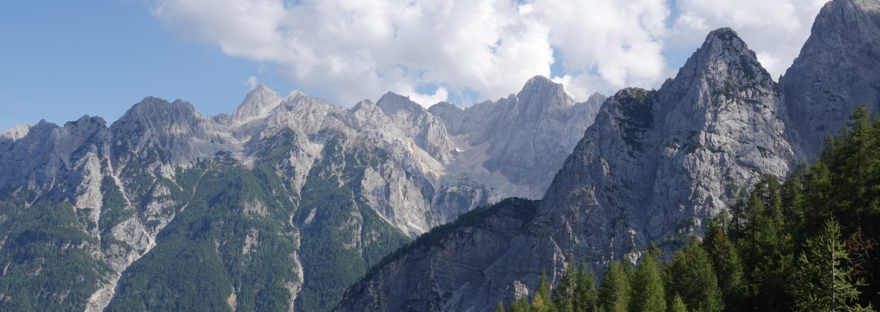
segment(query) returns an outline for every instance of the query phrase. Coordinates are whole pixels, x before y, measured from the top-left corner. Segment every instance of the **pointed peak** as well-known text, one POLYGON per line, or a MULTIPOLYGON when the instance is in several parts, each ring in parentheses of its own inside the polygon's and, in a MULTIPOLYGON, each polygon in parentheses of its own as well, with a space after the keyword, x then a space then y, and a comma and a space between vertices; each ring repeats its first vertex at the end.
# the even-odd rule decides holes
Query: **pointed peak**
POLYGON ((708 34, 702 46, 691 55, 674 80, 664 83, 664 88, 673 84, 677 84, 687 86, 692 84, 691 79, 699 77, 710 77, 711 81, 731 80, 739 83, 750 82, 757 82, 763 84, 772 84, 772 78, 769 74, 760 64, 754 51, 750 50, 744 41, 740 39, 736 32, 727 27, 714 30, 708 34))
POLYGON ((262 84, 256 86, 247 93, 246 98, 249 97, 266 97, 271 96, 278 97, 278 94, 273 90, 267 86, 262 84))
POLYGON ((267 86, 263 84, 259 84, 254 87, 254 89, 253 87, 249 93, 260 92, 274 92, 272 89, 267 86))
POLYGON ((701 53, 709 57, 715 57, 727 54, 733 56, 744 54, 756 60, 755 53, 749 50, 745 42, 739 37, 737 33, 730 28, 724 27, 712 31, 707 36, 702 46, 695 54, 696 55, 701 53))
POLYGON ((280 104, 281 100, 277 93, 261 83, 250 91, 238 106, 233 114, 233 118, 240 121, 244 121, 265 115, 272 109, 280 104))
POLYGON ((564 92, 563 85, 552 81, 552 80, 545 76, 541 75, 538 75, 531 78, 526 82, 524 86, 520 92, 520 94, 527 93, 532 93, 541 90, 547 90, 560 91, 564 92))
POLYGON ((555 82, 544 76, 535 76, 527 81, 523 88, 516 96, 517 102, 528 107, 535 107, 527 110, 531 111, 536 109, 540 111, 550 107, 572 105, 573 101, 565 91, 563 85, 555 82))

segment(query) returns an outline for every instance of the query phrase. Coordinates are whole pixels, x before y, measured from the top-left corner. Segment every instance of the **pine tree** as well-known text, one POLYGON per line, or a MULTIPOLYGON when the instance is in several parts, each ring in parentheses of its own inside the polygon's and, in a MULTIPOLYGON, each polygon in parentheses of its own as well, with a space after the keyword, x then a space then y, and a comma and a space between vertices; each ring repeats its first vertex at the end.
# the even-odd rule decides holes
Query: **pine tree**
POLYGON ((495 310, 493 311, 498 312, 505 312, 505 308, 503 302, 501 301, 499 301, 496 306, 495 310))
MULTIPOLYGON (((793 241, 791 235, 786 232, 786 223, 782 205, 781 187, 775 176, 764 176, 760 182, 756 184, 749 198, 748 211, 748 221, 743 238, 739 242, 744 267, 749 267, 747 291, 748 300, 754 309, 769 310, 779 310, 791 304, 791 299, 786 290, 788 286, 792 268, 793 250, 793 241)), ((683 299, 689 307, 696 308, 683 293, 683 299)))
POLYGON ((530 311, 533 312, 550 312, 555 310, 553 304, 551 300, 551 295, 549 282, 547 276, 544 274, 542 274, 539 279, 539 283, 538 288, 532 301, 530 311))
POLYGON ((530 307, 528 303, 524 297, 513 302, 510 307, 509 311, 512 312, 529 312, 530 307))
POLYGON ((844 311, 854 307, 852 303, 858 299, 860 293, 857 287, 863 285, 862 281, 855 278, 851 267, 847 266, 849 259, 843 243, 840 239, 841 234, 838 223, 833 219, 826 222, 824 230, 817 236, 807 240, 804 251, 798 259, 798 269, 795 275, 795 281, 792 285, 791 291, 795 299, 795 311, 844 311))
POLYGON ((743 273, 743 265, 737 250, 732 242, 728 238, 726 230, 730 223, 729 218, 725 211, 723 211, 710 221, 707 231, 706 237, 703 244, 713 264, 714 269, 718 278, 719 285, 725 298, 726 305, 730 307, 738 305, 739 301, 743 298, 745 290, 745 283, 743 273))
POLYGON ((706 312, 718 312, 723 310, 724 306, 720 289, 710 259, 701 246, 694 240, 683 249, 675 254, 672 263, 669 267, 670 283, 668 292, 679 294, 686 305, 694 309, 706 312))
POLYGON ((662 312, 666 311, 666 300, 662 276, 658 265, 658 261, 653 254, 647 253, 639 263, 634 276, 632 286, 633 292, 630 311, 643 312, 662 312))
POLYGON ((670 305, 669 312, 686 312, 688 311, 686 306, 684 302, 681 297, 677 294, 676 294, 673 299, 670 305))
POLYGON ((630 298, 630 289, 627 276, 625 271, 624 264, 619 261, 612 261, 606 272, 599 290, 599 297, 600 305, 606 312, 623 312, 627 311, 630 298))
POLYGON ((578 283, 578 271, 573 264, 569 263, 564 270, 556 289, 553 292, 553 299, 556 309, 561 312, 575 312, 575 306, 576 294, 578 283))
POLYGON ((579 312, 595 312, 599 304, 595 275, 592 270, 587 269, 586 265, 583 265, 578 272, 577 279, 577 287, 575 293, 575 303, 574 301, 575 310, 579 312))

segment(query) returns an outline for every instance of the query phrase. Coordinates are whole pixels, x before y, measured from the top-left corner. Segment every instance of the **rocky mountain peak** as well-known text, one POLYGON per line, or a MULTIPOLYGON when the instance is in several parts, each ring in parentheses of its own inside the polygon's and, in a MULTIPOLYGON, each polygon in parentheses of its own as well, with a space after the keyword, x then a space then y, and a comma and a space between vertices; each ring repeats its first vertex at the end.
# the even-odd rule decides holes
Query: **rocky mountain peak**
POLYGON ((565 91, 563 85, 555 82, 544 76, 539 75, 529 79, 522 89, 517 95, 519 106, 526 106, 520 108, 529 111, 533 111, 537 109, 547 109, 552 107, 569 106, 573 104, 573 101, 565 91))
MULTIPOLYGON (((687 87, 700 87, 704 84, 695 84, 694 79, 706 80, 710 87, 723 87, 723 81, 734 81, 748 83, 757 83, 769 87, 773 84, 772 79, 768 72, 760 65, 754 52, 748 48, 744 41, 730 28, 720 28, 710 33, 702 45, 687 61, 673 81, 667 81, 667 83, 676 82, 680 85, 687 87)), ((668 88, 665 83, 663 88, 668 88)))
POLYGON ((391 92, 388 92, 379 99, 376 104, 384 111, 388 114, 392 115, 400 111, 406 111, 410 113, 414 113, 424 111, 424 107, 413 101, 408 97, 391 92))
POLYGON ((281 103, 281 99, 278 94, 266 86, 264 85, 259 85, 249 92, 233 114, 233 118, 238 121, 244 121, 263 116, 276 107, 281 103))
POLYGON ((193 121, 198 118, 196 111, 192 104, 181 100, 176 100, 173 102, 169 102, 163 99, 154 97, 146 97, 140 102, 131 107, 121 118, 114 123, 114 125, 120 124, 137 123, 159 127, 166 125, 170 122, 176 123, 193 121))
POLYGON ((849 114, 859 105, 866 105, 872 112, 880 111, 880 78, 877 74, 880 69, 880 30, 880 3, 873 0, 835 0, 826 4, 817 16, 809 37, 792 65, 780 80, 787 110, 797 134, 796 141, 807 158, 817 157, 827 136, 837 133, 848 121, 849 114))

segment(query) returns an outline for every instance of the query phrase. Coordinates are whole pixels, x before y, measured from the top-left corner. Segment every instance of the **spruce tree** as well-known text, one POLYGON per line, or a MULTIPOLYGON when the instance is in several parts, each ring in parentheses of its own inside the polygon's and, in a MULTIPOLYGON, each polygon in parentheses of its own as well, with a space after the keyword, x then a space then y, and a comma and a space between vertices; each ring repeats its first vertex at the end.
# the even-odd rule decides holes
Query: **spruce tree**
POLYGON ((626 312, 628 307, 630 298, 630 290, 628 278, 625 271, 624 264, 619 261, 612 261, 605 273, 599 291, 599 297, 600 305, 606 312, 626 312))
POLYGON ((595 312, 599 304, 595 275, 592 270, 587 269, 586 265, 583 265, 578 272, 577 279, 577 288, 576 288, 574 301, 575 310, 579 312, 595 312))
POLYGON ((827 221, 822 232, 817 236, 807 240, 804 251, 798 259, 798 267, 791 290, 795 300, 795 311, 845 311, 855 307, 853 303, 861 295, 857 287, 863 285, 862 281, 854 276, 852 267, 848 266, 848 255, 840 238, 841 234, 838 223, 834 219, 827 221))
POLYGON ((718 279, 719 285, 724 296, 726 305, 730 307, 739 305, 740 300, 743 298, 745 290, 745 283, 743 273, 743 265, 736 248, 727 235, 727 229, 730 223, 729 218, 725 211, 723 211, 710 221, 703 244, 711 260, 718 279))
POLYGON ((555 311, 553 303, 551 300, 550 287, 548 279, 546 275, 542 274, 539 279, 539 283, 538 288, 532 301, 530 311, 533 312, 550 312, 555 311))
POLYGON ((633 291, 630 311, 641 312, 662 312, 666 311, 666 300, 662 276, 658 265, 658 261, 653 254, 647 253, 639 263, 634 275, 632 286, 633 291))
POLYGON ((556 309, 561 312, 575 312, 575 300, 578 283, 578 271, 573 264, 569 263, 564 270, 556 289, 553 292, 553 299, 556 309))
POLYGON ((724 306, 722 296, 712 264, 708 256, 701 246, 694 240, 683 249, 675 254, 672 263, 669 267, 670 283, 668 291, 680 295, 687 306, 700 311, 709 312, 718 312, 723 310, 724 306))
MULTIPOLYGON (((748 221, 743 238, 740 241, 744 266, 749 268, 747 276, 749 282, 747 286, 747 300, 753 309, 770 310, 780 310, 791 305, 791 299, 786 290, 791 276, 793 253, 793 241, 791 235, 786 232, 786 221, 783 213, 781 187, 776 177, 767 175, 756 185, 749 197, 748 212, 748 221)), ((685 302, 690 308, 697 308, 688 301, 688 297, 681 293, 685 302)))
POLYGON ((686 306, 684 302, 681 297, 677 293, 672 300, 668 311, 671 312, 686 312, 688 311, 686 306))
POLYGON ((504 305, 502 301, 499 301, 496 306, 495 310, 493 311, 498 312, 505 312, 505 310, 504 305))
POLYGON ((529 312, 530 307, 528 303, 525 298, 525 297, 519 299, 514 301, 511 305, 509 311, 512 312, 529 312))

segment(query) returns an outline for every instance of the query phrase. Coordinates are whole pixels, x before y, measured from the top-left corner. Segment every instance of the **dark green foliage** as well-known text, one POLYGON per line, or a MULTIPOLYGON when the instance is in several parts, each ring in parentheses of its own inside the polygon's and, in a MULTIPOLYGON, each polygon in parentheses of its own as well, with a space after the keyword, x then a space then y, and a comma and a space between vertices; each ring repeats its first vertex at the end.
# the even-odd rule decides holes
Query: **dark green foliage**
POLYGON ((577 286, 574 299, 575 303, 575 311, 582 312, 590 312, 595 311, 599 304, 598 291, 596 283, 595 275, 592 270, 588 271, 586 265, 584 265, 578 270, 577 279, 577 286))
POLYGON ((795 311, 814 311, 847 310, 853 308, 853 302, 858 299, 859 293, 856 287, 865 285, 863 281, 855 277, 854 270, 849 264, 849 258, 842 240, 839 225, 832 219, 827 222, 822 232, 817 236, 807 240, 804 252, 800 254, 797 263, 797 271, 794 277, 794 282, 790 286, 795 299, 795 311))
POLYGON ((687 306, 693 309, 709 312, 723 311, 724 306, 723 299, 712 264, 706 252, 696 240, 674 255, 672 263, 668 268, 669 273, 669 293, 680 295, 687 306))
POLYGON ((531 312, 549 312, 556 311, 555 306, 551 298, 550 287, 549 282, 546 275, 542 274, 539 280, 538 288, 533 297, 530 309, 531 312))
POLYGON ((300 254, 303 262, 304 278, 305 282, 297 302, 298 309, 306 311, 323 311, 331 309, 340 299, 344 291, 366 273, 371 266, 381 261, 383 257, 410 241, 407 236, 381 219, 368 205, 355 195, 354 190, 358 187, 367 166, 376 166, 384 157, 382 153, 359 146, 347 151, 338 137, 327 143, 324 150, 324 157, 312 169, 302 192, 302 199, 294 221, 300 225, 303 239, 300 254))
POLYGON ((688 312, 687 306, 686 305, 682 299, 677 293, 673 298, 671 302, 670 306, 668 310, 670 312, 688 312))
POLYGON ((113 244, 127 246, 127 244, 117 240, 111 234, 112 228, 133 215, 134 211, 129 208, 127 210, 127 204, 123 194, 119 189, 115 181, 110 176, 106 176, 102 179, 101 186, 101 191, 103 199, 101 210, 101 215, 99 219, 99 225, 101 242, 103 247, 113 244))
POLYGON ((66 202, 57 203, 41 202, 27 208, 23 202, 13 197, 0 202, 0 214, 7 220, 0 222, 0 231, 6 235, 0 250, 0 311, 81 311, 90 295, 98 289, 98 284, 104 274, 109 270, 106 266, 92 258, 83 250, 77 247, 84 244, 97 243, 82 230, 88 226, 79 219, 73 206, 66 202))
POLYGON ((114 299, 108 307, 108 311, 157 310, 231 310, 232 303, 240 310, 278 311, 286 309, 290 299, 285 283, 297 280, 291 258, 296 247, 292 228, 286 221, 293 205, 285 196, 272 196, 284 190, 271 189, 267 182, 272 180, 224 160, 215 160, 191 170, 198 171, 193 175, 182 175, 194 183, 193 190, 181 192, 193 194, 187 206, 157 236, 157 246, 127 270, 120 281, 114 299), (266 210, 260 213, 244 213, 243 208, 246 204, 262 206, 266 210), (249 238, 256 242, 247 252, 243 252, 249 238), (194 176, 202 177, 195 181, 194 176))
POLYGON ((732 309, 743 300, 745 289, 745 285, 743 265, 738 252, 732 241, 728 238, 727 231, 730 226, 730 220, 728 214, 724 211, 715 218, 710 221, 703 244, 712 262, 714 270, 717 274, 719 286, 720 286, 725 299, 726 306, 732 309))
POLYGON ((509 311, 512 312, 529 312, 530 307, 528 302, 524 299, 526 298, 522 298, 520 299, 515 301, 510 307, 509 311))
POLYGON ((499 301, 496 306, 495 310, 493 311, 498 312, 505 312, 506 310, 504 306, 503 302, 499 301))
POLYGON ((573 268, 573 264, 569 263, 563 272, 559 282, 553 293, 553 302, 557 310, 563 312, 571 312, 575 311, 577 291, 578 291, 578 279, 579 271, 573 268))
POLYGON ((666 312, 666 297, 663 278, 658 264, 659 260, 651 253, 646 253, 643 259, 639 262, 633 278, 632 287, 633 292, 630 311, 643 312, 666 312))
POLYGON ((599 289, 599 305, 609 312, 626 312, 631 298, 631 289, 629 283, 629 279, 626 272, 625 264, 619 261, 612 261, 608 269, 605 273, 599 289))

